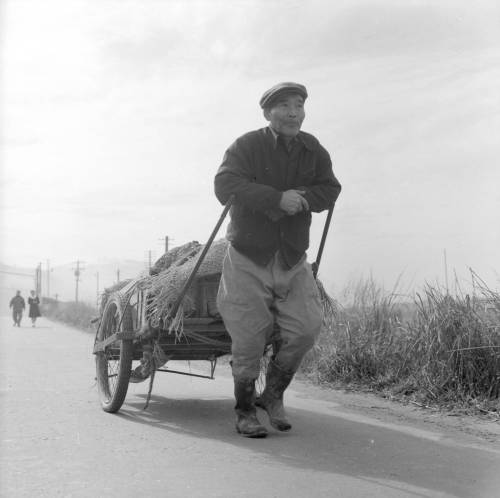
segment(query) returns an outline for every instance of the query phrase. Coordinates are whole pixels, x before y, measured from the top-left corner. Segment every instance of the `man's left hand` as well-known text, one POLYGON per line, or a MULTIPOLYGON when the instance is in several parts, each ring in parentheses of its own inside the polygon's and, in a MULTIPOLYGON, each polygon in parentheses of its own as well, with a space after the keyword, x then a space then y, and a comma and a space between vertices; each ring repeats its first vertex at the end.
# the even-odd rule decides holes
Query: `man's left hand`
POLYGON ((303 190, 290 189, 290 190, 283 192, 282 197, 280 203, 280 208, 285 211, 287 215, 294 215, 299 212, 309 210, 309 205, 307 201, 303 196, 306 192, 303 190))

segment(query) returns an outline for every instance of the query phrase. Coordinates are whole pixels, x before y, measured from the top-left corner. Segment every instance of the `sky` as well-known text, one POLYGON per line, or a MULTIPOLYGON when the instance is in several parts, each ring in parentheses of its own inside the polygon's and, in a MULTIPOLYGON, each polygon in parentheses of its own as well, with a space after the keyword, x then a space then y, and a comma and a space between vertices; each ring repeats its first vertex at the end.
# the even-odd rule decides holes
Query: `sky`
MULTIPOLYGON (((279 81, 296 81, 306 85, 309 93, 303 130, 315 135, 331 154, 334 171, 343 186, 334 214, 320 269, 321 278, 333 293, 356 279, 369 277, 389 288, 400 278, 408 288, 430 281, 444 282, 444 253, 450 277, 465 282, 471 267, 493 287, 500 288, 500 8, 495 1, 352 0, 328 1, 283 0, 159 1, 5 1, 0 4, 1 81, 0 92, 1 227, 0 263, 29 267, 50 259, 52 267, 81 259, 89 263, 111 258, 144 260, 150 251, 158 258, 162 252, 162 238, 169 235, 172 245, 207 240, 222 210, 213 193, 213 178, 227 147, 241 134, 267 125, 257 102, 264 91, 279 81)), ((309 259, 314 260, 326 215, 314 215, 309 259)))

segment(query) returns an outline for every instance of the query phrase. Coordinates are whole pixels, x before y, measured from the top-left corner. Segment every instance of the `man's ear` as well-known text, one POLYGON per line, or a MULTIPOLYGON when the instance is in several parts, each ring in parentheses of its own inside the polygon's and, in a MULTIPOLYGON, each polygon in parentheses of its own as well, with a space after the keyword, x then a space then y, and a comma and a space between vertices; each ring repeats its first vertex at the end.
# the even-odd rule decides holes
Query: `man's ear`
POLYGON ((263 114, 266 120, 269 121, 270 121, 270 110, 269 108, 265 108, 264 110, 263 108, 263 114))

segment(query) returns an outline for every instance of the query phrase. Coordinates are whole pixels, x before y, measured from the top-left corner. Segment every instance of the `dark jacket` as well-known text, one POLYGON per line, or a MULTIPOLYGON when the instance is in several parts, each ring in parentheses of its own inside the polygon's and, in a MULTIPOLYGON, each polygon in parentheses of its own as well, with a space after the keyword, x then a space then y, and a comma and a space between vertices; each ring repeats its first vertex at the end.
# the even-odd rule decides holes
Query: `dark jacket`
POLYGON ((21 311, 25 309, 25 301, 23 297, 19 295, 15 295, 11 300, 9 306, 13 308, 14 311, 21 311))
POLYGON ((222 204, 226 203, 231 195, 235 194, 235 200, 230 212, 231 216, 227 237, 235 248, 259 264, 265 265, 279 249, 286 266, 292 267, 300 260, 309 246, 309 231, 311 220, 311 211, 319 212, 333 206, 341 190, 341 185, 333 174, 331 160, 329 154, 314 136, 301 131, 295 139, 290 152, 280 138, 276 139, 270 129, 266 127, 246 134, 236 140, 226 152, 222 163, 215 177, 215 192, 218 199, 222 204), (307 191, 304 196, 309 203, 310 211, 288 216, 279 207, 282 193, 290 189, 298 189, 307 191))
POLYGON ((38 296, 33 297, 35 298, 29 297, 28 296, 29 312, 29 317, 33 318, 40 317, 41 315, 39 306, 40 302, 40 300, 38 296))

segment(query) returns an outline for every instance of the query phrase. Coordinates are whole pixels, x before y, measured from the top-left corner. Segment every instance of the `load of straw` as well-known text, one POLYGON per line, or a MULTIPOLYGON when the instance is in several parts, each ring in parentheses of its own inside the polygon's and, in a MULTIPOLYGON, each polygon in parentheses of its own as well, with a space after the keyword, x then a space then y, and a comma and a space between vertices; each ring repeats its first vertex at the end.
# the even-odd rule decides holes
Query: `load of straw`
MULTIPOLYGON (((220 239, 213 242, 196 274, 196 278, 191 287, 180 303, 178 301, 182 290, 199 258, 204 246, 195 241, 173 249, 164 254, 155 264, 150 275, 142 280, 141 285, 148 289, 147 314, 152 327, 165 328, 179 336, 183 333, 183 319, 196 313, 198 295, 196 291, 198 283, 203 279, 211 278, 215 284, 209 289, 214 295, 210 297, 215 304, 216 291, 222 271, 222 266, 228 243, 227 239, 220 239)), ((317 279, 318 287, 323 307, 324 327, 329 331, 332 327, 333 317, 336 313, 336 305, 325 290, 321 282, 317 279)), ((219 316, 215 305, 210 308, 207 316, 219 316)))
POLYGON ((168 330, 177 334, 182 333, 183 317, 192 315, 196 309, 196 302, 195 291, 198 282, 209 277, 215 277, 218 283, 222 270, 222 265, 228 242, 224 239, 219 239, 212 244, 196 274, 196 278, 191 288, 179 304, 178 302, 180 294, 197 262, 199 256, 204 247, 196 242, 191 242, 166 253, 155 265, 156 269, 163 268, 160 272, 144 279, 143 284, 148 290, 147 314, 152 326, 164 328, 168 325, 168 330))
POLYGON ((171 266, 175 263, 176 267, 182 265, 198 253, 201 247, 200 243, 196 241, 192 241, 178 247, 176 247, 168 251, 157 260, 149 272, 150 275, 157 275, 171 266))
POLYGON ((132 279, 125 279, 127 280, 120 281, 111 286, 105 288, 103 292, 100 297, 99 309, 100 315, 102 315, 107 302, 110 296, 115 292, 119 291, 129 283, 132 279))

